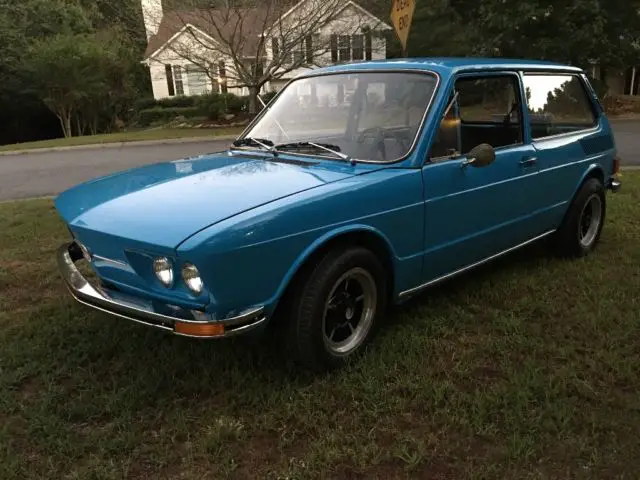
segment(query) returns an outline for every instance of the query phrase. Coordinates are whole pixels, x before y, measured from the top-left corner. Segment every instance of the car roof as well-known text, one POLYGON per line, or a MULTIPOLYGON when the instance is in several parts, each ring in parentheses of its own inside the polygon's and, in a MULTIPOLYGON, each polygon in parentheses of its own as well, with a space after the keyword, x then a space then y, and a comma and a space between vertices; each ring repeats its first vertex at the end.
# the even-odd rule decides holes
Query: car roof
POLYGON ((335 73, 343 71, 390 70, 402 70, 431 71, 443 76, 449 76, 460 72, 480 70, 513 70, 536 71, 558 71, 579 73, 584 71, 580 68, 555 62, 532 60, 496 58, 464 57, 428 57, 424 58, 414 58, 378 60, 359 62, 353 62, 315 69, 300 76, 313 76, 325 73, 335 73))

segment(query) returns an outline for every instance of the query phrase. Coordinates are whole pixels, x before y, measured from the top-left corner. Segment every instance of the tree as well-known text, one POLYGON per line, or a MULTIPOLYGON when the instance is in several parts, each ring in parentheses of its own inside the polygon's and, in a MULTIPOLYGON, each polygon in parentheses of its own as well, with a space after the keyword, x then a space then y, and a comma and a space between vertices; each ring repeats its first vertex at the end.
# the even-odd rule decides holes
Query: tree
POLYGON ((176 57, 187 60, 201 69, 216 83, 220 73, 220 62, 230 63, 225 73, 231 85, 248 88, 250 95, 250 113, 255 113, 257 96, 266 83, 303 67, 321 65, 339 55, 341 36, 361 34, 363 61, 366 53, 373 48, 374 37, 380 26, 361 10, 350 6, 345 11, 345 2, 341 0, 308 0, 295 6, 296 11, 291 15, 285 15, 290 10, 292 2, 279 0, 232 1, 216 0, 187 0, 188 8, 166 13, 166 23, 176 22, 184 31, 184 36, 169 47, 176 57))

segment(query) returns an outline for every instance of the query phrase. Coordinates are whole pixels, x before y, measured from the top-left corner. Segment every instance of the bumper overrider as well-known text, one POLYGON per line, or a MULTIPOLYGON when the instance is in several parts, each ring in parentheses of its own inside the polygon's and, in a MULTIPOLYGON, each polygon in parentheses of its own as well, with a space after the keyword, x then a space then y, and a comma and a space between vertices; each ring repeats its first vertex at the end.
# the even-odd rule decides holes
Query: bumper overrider
POLYGON ((244 311, 240 315, 221 319, 212 319, 205 312, 185 309, 167 305, 154 305, 154 302, 143 300, 105 287, 92 285, 82 274, 75 263, 84 259, 83 253, 76 242, 61 245, 57 255, 58 267, 72 296, 80 303, 106 313, 141 324, 163 330, 177 335, 195 338, 223 338, 247 333, 264 325, 267 320, 262 307, 244 311))
POLYGON ((621 188, 621 184, 620 180, 614 177, 610 178, 606 185, 607 189, 614 193, 617 193, 621 188))

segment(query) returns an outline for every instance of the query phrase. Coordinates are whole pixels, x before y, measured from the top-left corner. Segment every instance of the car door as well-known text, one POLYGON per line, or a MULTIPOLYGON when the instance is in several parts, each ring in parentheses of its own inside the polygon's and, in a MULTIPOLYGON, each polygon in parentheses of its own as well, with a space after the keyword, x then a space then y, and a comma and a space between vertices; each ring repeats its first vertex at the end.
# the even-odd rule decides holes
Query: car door
POLYGON ((484 260, 522 243, 539 234, 537 225, 528 221, 537 207, 529 193, 535 188, 538 171, 534 149, 528 140, 523 124, 523 98, 521 80, 517 72, 491 72, 457 76, 451 90, 449 107, 442 119, 440 130, 433 143, 429 157, 422 170, 425 199, 425 234, 423 280, 428 283, 484 260), (471 159, 469 153, 475 146, 488 142, 495 150, 495 162, 480 168, 468 163, 471 159))
POLYGON ((536 151, 537 163, 540 170, 540 184, 544 186, 541 212, 537 221, 542 222, 549 228, 555 228, 561 223, 570 202, 587 170, 595 163, 611 165, 615 150, 613 137, 600 114, 589 93, 583 76, 577 73, 563 72, 530 71, 523 73, 523 82, 527 96, 529 127, 532 144, 536 151))

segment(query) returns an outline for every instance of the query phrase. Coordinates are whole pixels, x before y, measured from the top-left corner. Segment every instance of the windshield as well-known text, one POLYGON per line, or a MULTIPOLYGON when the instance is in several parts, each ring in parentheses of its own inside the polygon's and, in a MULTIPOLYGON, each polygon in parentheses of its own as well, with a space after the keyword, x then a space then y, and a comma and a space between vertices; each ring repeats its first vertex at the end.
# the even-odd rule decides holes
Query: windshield
POLYGON ((400 159, 408 154, 412 147, 438 81, 433 74, 405 72, 360 72, 356 73, 325 75, 297 80, 291 83, 243 137, 266 140, 283 149, 295 153, 321 155, 339 159, 340 157, 317 148, 318 143, 343 154, 342 158, 388 162, 400 159))

